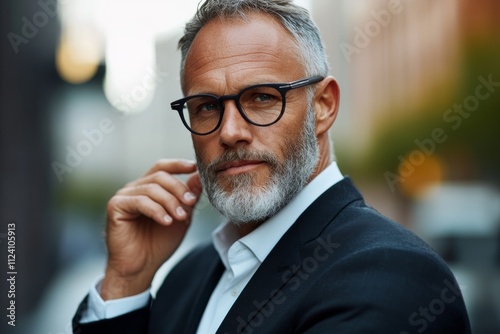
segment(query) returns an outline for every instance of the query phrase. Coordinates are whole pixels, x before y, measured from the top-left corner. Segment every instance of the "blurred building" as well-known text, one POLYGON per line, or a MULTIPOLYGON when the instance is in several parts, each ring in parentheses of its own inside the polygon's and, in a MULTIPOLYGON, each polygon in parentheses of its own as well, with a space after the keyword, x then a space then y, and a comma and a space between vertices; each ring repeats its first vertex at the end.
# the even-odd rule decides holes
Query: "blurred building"
POLYGON ((343 95, 341 117, 347 122, 349 130, 336 129, 341 137, 348 136, 350 151, 360 152, 367 148, 377 127, 384 123, 411 116, 408 112, 415 112, 407 107, 416 104, 427 95, 439 90, 448 95, 453 94, 454 83, 459 82, 460 54, 460 2, 453 0, 434 1, 430 0, 412 1, 365 0, 353 1, 331 1, 322 0, 313 2, 313 12, 323 34, 332 66, 332 72, 340 81, 343 95), (354 128, 356 136, 350 135, 354 128))

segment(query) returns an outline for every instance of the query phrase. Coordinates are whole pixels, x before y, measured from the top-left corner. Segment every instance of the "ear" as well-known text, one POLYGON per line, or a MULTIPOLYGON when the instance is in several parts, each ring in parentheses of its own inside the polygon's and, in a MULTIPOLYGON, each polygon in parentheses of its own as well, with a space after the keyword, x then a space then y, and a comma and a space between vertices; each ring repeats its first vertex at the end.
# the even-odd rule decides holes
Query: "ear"
POLYGON ((336 119, 339 107, 340 97, 340 90, 337 81, 331 75, 320 82, 314 98, 314 107, 316 122, 316 136, 319 137, 328 131, 336 119))

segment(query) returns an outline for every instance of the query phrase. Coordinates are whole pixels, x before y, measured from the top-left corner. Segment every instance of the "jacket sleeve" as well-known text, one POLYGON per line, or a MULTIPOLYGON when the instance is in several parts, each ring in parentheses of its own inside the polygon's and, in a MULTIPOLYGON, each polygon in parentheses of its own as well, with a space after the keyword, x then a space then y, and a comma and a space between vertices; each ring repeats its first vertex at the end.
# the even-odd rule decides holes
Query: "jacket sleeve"
POLYGON ((88 295, 80 305, 72 321, 74 334, 103 334, 112 333, 135 334, 147 333, 148 327, 150 308, 151 300, 148 306, 118 317, 99 321, 81 324, 80 320, 82 313, 87 307, 88 295))

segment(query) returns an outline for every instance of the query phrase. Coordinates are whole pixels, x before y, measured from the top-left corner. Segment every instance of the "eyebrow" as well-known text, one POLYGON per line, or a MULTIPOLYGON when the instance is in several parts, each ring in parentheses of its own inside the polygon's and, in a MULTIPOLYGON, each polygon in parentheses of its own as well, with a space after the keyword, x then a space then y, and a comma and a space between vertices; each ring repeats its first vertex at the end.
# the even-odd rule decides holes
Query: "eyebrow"
MULTIPOLYGON (((264 80, 257 80, 253 82, 243 84, 243 85, 237 87, 234 93, 229 93, 229 95, 236 94, 249 87, 257 85, 273 84, 286 83, 292 82, 293 81, 279 80, 266 79, 264 80)), ((185 96, 191 96, 196 95, 207 94, 219 96, 227 95, 225 94, 218 94, 213 91, 203 90, 199 89, 201 90, 195 90, 195 92, 187 95, 185 96)))

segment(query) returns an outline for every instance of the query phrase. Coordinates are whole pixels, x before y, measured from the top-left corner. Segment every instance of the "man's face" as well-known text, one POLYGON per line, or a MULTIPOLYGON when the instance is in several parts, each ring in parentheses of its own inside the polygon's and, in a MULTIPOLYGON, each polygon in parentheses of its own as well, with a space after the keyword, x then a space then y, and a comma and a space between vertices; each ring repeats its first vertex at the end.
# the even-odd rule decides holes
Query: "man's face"
MULTIPOLYGON (((305 71, 295 52, 294 38, 275 19, 265 15, 251 14, 249 21, 235 20, 215 20, 208 24, 198 33, 188 54, 185 65, 184 88, 185 95, 208 93, 219 95, 236 94, 242 89, 253 84, 294 81, 305 77, 305 71)), ((287 92, 286 100, 286 110, 279 122, 268 127, 259 127, 247 123, 240 114, 233 100, 225 102, 225 113, 220 128, 213 133, 205 136, 193 135, 193 142, 203 182, 214 184, 219 192, 230 195, 243 190, 245 196, 253 196, 268 188, 270 183, 287 182, 278 178, 285 177, 285 166, 289 160, 307 158, 297 152, 304 143, 304 129, 308 107, 307 90, 303 88, 287 92)), ((309 119, 309 151, 316 147, 314 135, 314 120, 309 119)), ((303 172, 307 181, 314 168, 318 157, 308 156, 315 161, 303 172)), ((289 164, 288 169, 297 168, 289 164)), ((255 207, 255 203, 245 202, 255 207)), ((299 164, 303 161, 294 161, 299 164)))

